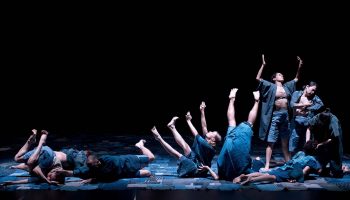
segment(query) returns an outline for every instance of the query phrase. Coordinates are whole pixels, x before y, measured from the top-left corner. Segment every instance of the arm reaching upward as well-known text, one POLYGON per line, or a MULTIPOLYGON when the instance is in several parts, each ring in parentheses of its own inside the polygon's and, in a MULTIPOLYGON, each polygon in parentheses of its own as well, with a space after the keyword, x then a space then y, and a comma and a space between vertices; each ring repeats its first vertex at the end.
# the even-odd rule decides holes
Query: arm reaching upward
POLYGON ((205 110, 206 106, 205 102, 202 102, 200 106, 201 118, 201 123, 203 135, 206 135, 208 132, 206 120, 205 114, 205 110))
POLYGON ((297 56, 297 58, 299 62, 299 63, 296 75, 294 79, 296 82, 299 80, 300 70, 303 64, 303 62, 299 56, 297 56))
POLYGON ((262 54, 262 64, 257 74, 256 79, 257 81, 261 81, 261 76, 264 68, 266 64, 264 56, 264 54, 262 54))

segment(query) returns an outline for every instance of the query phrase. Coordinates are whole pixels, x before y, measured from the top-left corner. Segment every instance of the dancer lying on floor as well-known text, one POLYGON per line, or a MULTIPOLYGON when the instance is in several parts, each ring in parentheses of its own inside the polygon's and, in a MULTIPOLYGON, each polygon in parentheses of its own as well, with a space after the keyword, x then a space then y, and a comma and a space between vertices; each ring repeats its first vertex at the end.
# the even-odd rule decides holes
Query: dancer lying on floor
MULTIPOLYGON (((147 148, 144 145, 146 141, 142 139, 137 144, 136 142, 135 147, 139 148, 143 155, 106 155, 98 157, 96 155, 92 154, 87 157, 87 166, 83 168, 79 171, 79 176, 86 179, 82 181, 82 183, 101 182, 110 182, 115 181, 121 178, 125 178, 146 177, 151 176, 151 171, 143 169, 145 167, 152 161, 155 159, 154 154, 147 148)), ((59 174, 64 174, 64 176, 75 176, 74 171, 70 170, 59 170, 55 172, 59 174)))
POLYGON ((235 103, 236 94, 238 90, 236 87, 230 90, 229 99, 230 99, 227 111, 228 128, 224 143, 217 160, 218 170, 218 174, 220 179, 231 181, 236 177, 243 173, 252 173, 251 166, 252 164, 250 155, 251 141, 253 134, 252 128, 257 116, 260 95, 259 91, 253 92, 254 100, 255 101, 253 106, 249 113, 247 121, 243 122, 236 126, 235 111, 234 103, 235 103))
POLYGON ((303 151, 300 151, 295 154, 292 159, 287 162, 282 166, 270 169, 270 170, 263 173, 259 172, 256 172, 248 174, 242 174, 233 180, 234 183, 246 184, 252 182, 264 182, 262 181, 271 182, 303 182, 305 177, 311 173, 315 173, 317 174, 321 172, 321 166, 314 156, 316 153, 317 143, 312 141, 308 141, 304 146, 303 151))
MULTIPOLYGON (((64 183, 65 179, 63 175, 59 175, 55 174, 55 171, 63 169, 60 160, 56 156, 55 152, 51 148, 47 146, 43 146, 46 142, 48 134, 47 130, 42 130, 40 139, 37 147, 32 150, 29 149, 35 144, 36 140, 37 130, 33 129, 31 135, 22 148, 18 152, 15 156, 15 161, 21 163, 15 166, 11 166, 10 168, 15 169, 20 169, 25 170, 29 172, 34 175, 36 175, 42 180, 50 184, 64 183)), ((4 184, 13 184, 26 183, 38 181, 38 179, 28 178, 29 179, 24 179, 16 181, 8 181, 4 184)))

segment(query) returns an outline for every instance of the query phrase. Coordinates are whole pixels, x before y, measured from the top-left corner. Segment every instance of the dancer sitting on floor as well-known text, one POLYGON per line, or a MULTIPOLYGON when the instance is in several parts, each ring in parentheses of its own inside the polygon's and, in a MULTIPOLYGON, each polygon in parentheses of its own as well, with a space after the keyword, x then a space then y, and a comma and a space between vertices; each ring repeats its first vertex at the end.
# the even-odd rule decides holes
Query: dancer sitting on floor
POLYGON ((243 122, 236 126, 235 111, 234 105, 236 96, 237 88, 234 88, 230 90, 229 99, 230 99, 227 111, 228 124, 228 128, 224 143, 217 160, 219 178, 225 180, 232 181, 234 178, 243 173, 248 173, 252 172, 251 167, 250 149, 251 147, 251 139, 253 135, 253 131, 252 128, 257 116, 260 95, 259 91, 253 92, 255 102, 252 108, 249 113, 247 121, 243 122))

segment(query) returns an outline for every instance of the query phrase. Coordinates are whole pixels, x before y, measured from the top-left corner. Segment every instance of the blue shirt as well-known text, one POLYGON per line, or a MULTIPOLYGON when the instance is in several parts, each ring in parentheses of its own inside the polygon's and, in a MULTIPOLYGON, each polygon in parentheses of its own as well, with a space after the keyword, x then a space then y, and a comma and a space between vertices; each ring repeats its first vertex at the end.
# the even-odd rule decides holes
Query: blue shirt
POLYGON ((192 151, 196 154, 196 158, 198 161, 204 163, 202 164, 211 167, 211 163, 213 158, 215 155, 215 149, 202 137, 198 134, 197 134, 193 143, 192 147, 192 151))
MULTIPOLYGON (((259 137, 261 140, 265 140, 270 125, 273 112, 275 106, 274 106, 276 95, 277 85, 268 81, 262 79, 259 84, 258 88, 260 92, 260 96, 262 100, 260 124, 259 133, 259 137)), ((292 93, 295 91, 296 87, 296 82, 294 79, 282 85, 287 95, 287 99, 290 100, 292 93)))
MULTIPOLYGON (((307 115, 307 118, 310 119, 314 116, 319 109, 324 105, 321 99, 316 95, 314 95, 314 97, 310 100, 312 101, 312 105, 305 108, 309 111, 307 115)), ((300 101, 300 97, 303 95, 303 91, 295 91, 292 96, 290 103, 291 107, 294 108, 294 105, 300 101)))
POLYGON ((330 113, 330 123, 323 126, 321 125, 320 121, 320 117, 321 113, 320 113, 315 116, 309 121, 311 133, 315 140, 319 143, 326 141, 329 139, 333 140, 327 145, 334 154, 336 154, 332 156, 339 158, 337 159, 341 162, 343 154, 342 137, 342 129, 340 123, 338 119, 335 115, 330 113))
POLYGON ((319 163, 315 158, 314 156, 306 155, 305 152, 301 151, 298 152, 293 156, 294 157, 283 165, 284 166, 279 167, 280 169, 285 170, 290 168, 294 168, 295 165, 298 165, 303 169, 307 166, 314 170, 319 170, 321 167, 319 163))

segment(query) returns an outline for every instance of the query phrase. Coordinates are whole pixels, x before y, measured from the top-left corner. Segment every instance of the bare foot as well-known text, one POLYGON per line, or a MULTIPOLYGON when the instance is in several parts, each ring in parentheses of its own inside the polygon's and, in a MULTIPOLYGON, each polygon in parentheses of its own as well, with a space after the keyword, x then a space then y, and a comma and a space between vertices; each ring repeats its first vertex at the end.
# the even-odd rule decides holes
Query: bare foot
POLYGON ((242 173, 241 175, 233 179, 233 183, 237 183, 241 182, 241 179, 243 175, 242 173))
POLYGON ((236 94, 236 93, 238 90, 238 88, 235 88, 231 89, 229 96, 230 100, 232 98, 235 98, 236 94))
POLYGON ((174 116, 170 122, 169 122, 167 126, 170 128, 174 128, 175 126, 175 124, 176 120, 180 117, 175 116, 175 118, 174 116))
POLYGON ((206 107, 206 105, 204 101, 203 100, 200 106, 200 110, 203 111, 204 111, 204 110, 206 107))
POLYGON ((151 129, 151 130, 155 139, 158 141, 162 138, 161 137, 155 126, 151 129))
POLYGON ((48 135, 48 131, 44 130, 42 130, 41 133, 43 135, 41 135, 39 143, 44 144, 46 143, 46 140, 48 135))
POLYGON ((36 142, 36 138, 37 130, 36 129, 32 129, 32 135, 29 137, 28 142, 30 145, 35 143, 36 142))
POLYGON ((10 169, 17 169, 28 170, 29 172, 29 168, 28 165, 25 164, 25 163, 21 163, 17 165, 10 166, 10 169))
POLYGON ((258 91, 254 91, 253 93, 255 101, 259 101, 260 96, 260 92, 258 91))
POLYGON ((135 146, 141 149, 143 146, 144 148, 144 144, 146 143, 146 140, 142 139, 137 143, 136 142, 135 146))

